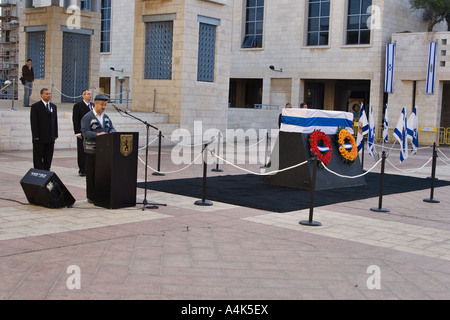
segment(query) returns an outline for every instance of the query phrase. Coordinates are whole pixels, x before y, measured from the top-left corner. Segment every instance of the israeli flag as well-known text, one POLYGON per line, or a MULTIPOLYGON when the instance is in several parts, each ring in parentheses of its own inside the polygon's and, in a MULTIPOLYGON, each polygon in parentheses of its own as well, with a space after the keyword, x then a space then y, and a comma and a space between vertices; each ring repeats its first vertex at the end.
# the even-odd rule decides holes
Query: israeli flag
POLYGON ((385 108, 385 114, 383 128, 383 140, 384 142, 388 142, 389 136, 389 131, 388 114, 388 107, 386 103, 385 108))
POLYGON ((373 113, 373 108, 371 105, 369 116, 369 123, 368 142, 368 151, 369 155, 374 156, 374 152, 375 132, 375 123, 373 113))
POLYGON ((385 93, 393 93, 394 73, 395 47, 396 49, 395 44, 387 43, 386 48, 386 52, 385 73, 385 93))
POLYGON ((362 149, 364 141, 364 135, 366 135, 369 131, 369 126, 364 108, 364 105, 362 105, 360 111, 360 115, 358 124, 358 128, 357 141, 356 141, 358 152, 362 149))
POLYGON ((417 110, 415 107, 409 118, 407 122, 408 127, 407 130, 407 138, 412 141, 412 146, 411 151, 414 156, 417 152, 418 146, 419 146, 418 129, 418 123, 417 110))
POLYGON ((426 93, 429 94, 434 94, 435 76, 435 72, 436 68, 435 66, 436 58, 437 42, 430 42, 429 54, 428 65, 427 75, 426 82, 426 93))
POLYGON ((407 120, 405 108, 403 108, 393 135, 397 140, 400 144, 401 148, 400 155, 400 162, 402 162, 407 159, 408 155, 407 142, 407 120))

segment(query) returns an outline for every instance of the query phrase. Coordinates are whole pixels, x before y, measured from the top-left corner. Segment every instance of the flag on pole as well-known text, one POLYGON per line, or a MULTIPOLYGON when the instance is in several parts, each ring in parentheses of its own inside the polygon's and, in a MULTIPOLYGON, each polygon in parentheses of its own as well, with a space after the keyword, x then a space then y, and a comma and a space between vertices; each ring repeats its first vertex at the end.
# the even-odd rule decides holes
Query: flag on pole
POLYGON ((394 73, 395 48, 396 44, 387 43, 386 48, 386 52, 385 73, 385 93, 393 93, 394 73))
POLYGON ((359 121, 358 122, 358 128, 357 141, 356 141, 358 152, 362 149, 364 140, 364 135, 365 135, 369 132, 369 127, 366 114, 364 109, 364 105, 361 105, 359 121))
POLYGON ((368 143, 368 153, 373 157, 374 150, 375 134, 375 123, 373 113, 373 108, 371 105, 370 109, 369 118, 369 124, 368 143))
POLYGON ((383 140, 384 142, 388 142, 389 136, 389 131, 388 116, 388 112, 387 103, 385 106, 385 114, 383 128, 383 140))
POLYGON ((408 155, 407 144, 407 120, 405 108, 404 107, 398 121, 393 136, 397 139, 400 144, 401 148, 400 155, 400 162, 402 162, 407 159, 408 155))
POLYGON ((417 110, 415 107, 409 118, 407 122, 408 127, 407 130, 407 137, 410 141, 411 139, 412 146, 411 151, 414 156, 417 152, 418 146, 419 146, 418 131, 418 123, 417 110))
POLYGON ((436 70, 435 66, 436 58, 437 42, 430 42, 429 53, 428 66, 426 82, 426 93, 429 94, 434 94, 435 74, 435 70, 436 70))

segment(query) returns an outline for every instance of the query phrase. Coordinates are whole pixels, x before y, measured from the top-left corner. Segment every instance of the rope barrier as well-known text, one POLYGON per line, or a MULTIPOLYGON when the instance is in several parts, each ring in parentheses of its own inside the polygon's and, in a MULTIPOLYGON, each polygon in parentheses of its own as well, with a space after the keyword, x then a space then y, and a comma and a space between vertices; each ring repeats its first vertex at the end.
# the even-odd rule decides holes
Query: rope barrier
POLYGON ((443 162, 445 165, 449 166, 450 164, 450 163, 448 163, 440 158, 438 159, 443 162))
MULTIPOLYGON (((395 145, 397 141, 395 141, 389 150, 390 151, 394 150, 395 151, 402 151, 402 149, 400 148, 394 148, 395 145)), ((376 144, 374 142, 373 146, 376 147, 382 148, 383 149, 388 147, 386 145, 382 145, 376 144)), ((420 147, 416 149, 418 150, 425 149, 428 149, 432 147, 433 146, 428 146, 424 147, 420 147)))
MULTIPOLYGON (((180 172, 185 170, 194 164, 199 158, 202 155, 203 151, 192 161, 192 162, 185 167, 179 170, 172 171, 168 172, 164 172, 158 171, 151 167, 147 165, 147 167, 151 170, 155 172, 158 172, 164 174, 171 174, 180 172)), ((138 158, 145 166, 145 162, 139 157, 138 158)))
POLYGON ((445 155, 440 149, 441 148, 437 148, 437 149, 445 158, 450 160, 450 158, 445 155))
POLYGON ((208 150, 210 151, 211 155, 227 164, 228 164, 238 169, 255 175, 262 176, 272 175, 278 173, 286 171, 299 167, 308 163, 308 161, 305 161, 296 165, 286 168, 279 170, 263 173, 257 173, 241 167, 237 166, 221 157, 217 155, 212 151, 209 148, 208 150))
POLYGON ((83 95, 75 96, 69 96, 63 93, 53 84, 50 85, 54 88, 56 88, 54 89, 63 96, 70 99, 75 99, 83 97, 81 96, 83 95))
MULTIPOLYGON (((266 140, 266 137, 263 137, 263 138, 252 145, 246 146, 246 148, 248 148, 253 147, 258 145, 266 140)), ((224 138, 224 141, 228 144, 233 146, 233 147, 237 145, 233 142, 233 143, 228 142, 228 139, 224 138)))
POLYGON ((32 90, 33 89, 32 85, 31 87, 29 86, 23 85, 25 89, 26 88, 32 90))
MULTIPOLYGON (((448 158, 440 149, 436 149, 448 160, 450 160, 450 158, 448 158)), ((446 162, 441 159, 440 160, 447 165, 450 165, 450 164, 446 162)))
MULTIPOLYGON (((163 135, 162 136, 163 138, 175 144, 176 145, 187 147, 192 147, 199 146, 201 145, 202 147, 205 143, 208 144, 212 143, 215 139, 215 137, 211 139, 211 140, 207 142, 203 142, 199 144, 194 144, 188 145, 177 142, 175 142, 167 138, 163 135)), ((197 136, 199 136, 198 134, 197 136)))
POLYGON ((142 148, 139 148, 139 150, 143 150, 148 146, 149 146, 155 141, 159 138, 157 136, 156 138, 149 142, 147 146, 143 146, 142 148))
POLYGON ((431 156, 430 159, 421 167, 417 169, 411 170, 403 170, 397 167, 391 162, 387 159, 387 162, 393 167, 401 172, 408 173, 414 173, 419 171, 425 167, 425 166, 431 162, 433 158, 431 156))
POLYGON ((381 158, 376 164, 366 172, 362 174, 355 176, 347 176, 339 174, 331 170, 326 166, 322 163, 323 167, 329 172, 335 175, 343 178, 354 179, 359 178, 366 175, 376 167, 382 160, 381 158))

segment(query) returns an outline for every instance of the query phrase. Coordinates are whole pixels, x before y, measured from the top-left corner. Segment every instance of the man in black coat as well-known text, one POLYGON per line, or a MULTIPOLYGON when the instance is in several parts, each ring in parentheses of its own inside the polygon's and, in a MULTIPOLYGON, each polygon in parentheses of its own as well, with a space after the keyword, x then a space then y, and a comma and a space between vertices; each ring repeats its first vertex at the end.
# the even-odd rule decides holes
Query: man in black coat
POLYGON ((74 103, 72 115, 73 127, 75 135, 77 139, 77 161, 79 169, 78 173, 81 177, 86 175, 85 160, 85 154, 83 144, 83 137, 81 133, 81 120, 85 114, 92 110, 93 106, 91 101, 92 99, 92 94, 90 90, 85 90, 82 94, 82 101, 75 104, 74 103))
POLYGON ((40 90, 41 100, 35 103, 31 106, 30 116, 33 145, 33 164, 34 168, 49 171, 52 163, 55 142, 58 137, 58 132, 57 109, 56 105, 50 102, 51 96, 49 89, 44 88, 40 90))

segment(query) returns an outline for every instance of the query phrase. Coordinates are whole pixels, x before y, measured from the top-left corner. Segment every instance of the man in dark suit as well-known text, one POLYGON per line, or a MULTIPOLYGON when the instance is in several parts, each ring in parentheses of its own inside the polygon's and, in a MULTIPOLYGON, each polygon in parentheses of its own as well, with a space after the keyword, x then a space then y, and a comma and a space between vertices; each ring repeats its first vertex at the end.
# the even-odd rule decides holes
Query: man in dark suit
POLYGON ((79 169, 78 173, 81 177, 86 175, 85 160, 85 154, 83 144, 83 137, 81 133, 81 120, 85 114, 92 110, 93 106, 92 101, 91 103, 92 98, 92 94, 90 90, 85 90, 82 94, 82 101, 75 104, 74 103, 72 115, 73 127, 75 135, 77 139, 77 161, 79 169))
POLYGON ((51 96, 49 89, 45 88, 40 90, 41 101, 34 103, 31 107, 30 115, 33 144, 33 162, 34 168, 49 171, 52 163, 55 142, 58 137, 58 132, 57 109, 56 105, 50 102, 51 96))

